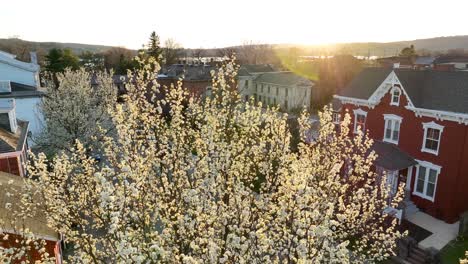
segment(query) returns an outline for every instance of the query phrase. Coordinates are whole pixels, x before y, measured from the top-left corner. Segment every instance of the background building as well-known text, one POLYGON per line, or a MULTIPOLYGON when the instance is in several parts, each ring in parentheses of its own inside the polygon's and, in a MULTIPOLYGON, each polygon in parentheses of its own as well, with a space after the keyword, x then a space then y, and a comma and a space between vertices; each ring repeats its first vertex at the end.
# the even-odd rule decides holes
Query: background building
POLYGON ((289 71, 275 71, 270 65, 243 65, 239 71, 238 76, 238 88, 241 95, 244 100, 248 100, 252 98, 257 102, 261 102, 265 106, 278 106, 286 112, 300 110, 304 107, 310 110, 311 101, 313 100, 314 82, 289 71))

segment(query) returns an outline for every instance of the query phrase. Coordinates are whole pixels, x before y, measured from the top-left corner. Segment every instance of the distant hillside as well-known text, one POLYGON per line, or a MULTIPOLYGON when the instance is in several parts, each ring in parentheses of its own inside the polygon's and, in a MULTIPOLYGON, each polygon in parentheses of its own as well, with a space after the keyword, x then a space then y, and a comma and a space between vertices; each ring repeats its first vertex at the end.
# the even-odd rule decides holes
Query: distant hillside
POLYGON ((17 45, 28 46, 32 50, 45 50, 47 51, 53 48, 67 48, 71 49, 74 53, 79 54, 84 51, 101 52, 106 50, 112 48, 112 46, 97 45, 88 44, 72 43, 48 42, 37 42, 21 40, 22 39, 9 38, 11 39, 0 39, 0 49, 5 47, 9 47, 17 45))
POLYGON ((396 55, 405 47, 412 45, 414 45, 416 49, 421 52, 430 52, 434 53, 441 52, 447 52, 448 50, 463 49, 468 50, 468 35, 463 36, 454 36, 412 40, 404 41, 380 43, 379 42, 357 43, 340 43, 326 46, 322 45, 302 46, 305 52, 314 55, 321 53, 329 53, 333 54, 338 52, 356 55, 371 56, 391 56, 396 55))
POLYGON ((56 48, 60 48, 62 49, 67 48, 71 49, 74 53, 78 55, 85 51, 89 51, 94 53, 98 52, 102 52, 112 48, 112 46, 96 45, 73 43, 47 42, 39 42, 27 41, 15 38, 11 38, 7 39, 0 39, 0 50, 8 52, 17 55, 17 59, 28 62, 30 61, 29 51, 35 51, 37 52, 39 63, 43 62, 45 56, 50 49, 56 48))

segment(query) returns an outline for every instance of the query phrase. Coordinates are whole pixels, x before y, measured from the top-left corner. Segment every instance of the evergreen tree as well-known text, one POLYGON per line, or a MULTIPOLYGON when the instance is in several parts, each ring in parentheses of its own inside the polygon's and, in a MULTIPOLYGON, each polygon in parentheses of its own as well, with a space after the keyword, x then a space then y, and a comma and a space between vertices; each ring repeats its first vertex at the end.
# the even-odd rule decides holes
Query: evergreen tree
POLYGON ((160 39, 158 35, 157 35, 155 31, 153 31, 150 36, 150 39, 148 45, 147 54, 152 57, 155 58, 158 63, 160 62, 161 57, 162 53, 162 49, 160 46, 160 39))

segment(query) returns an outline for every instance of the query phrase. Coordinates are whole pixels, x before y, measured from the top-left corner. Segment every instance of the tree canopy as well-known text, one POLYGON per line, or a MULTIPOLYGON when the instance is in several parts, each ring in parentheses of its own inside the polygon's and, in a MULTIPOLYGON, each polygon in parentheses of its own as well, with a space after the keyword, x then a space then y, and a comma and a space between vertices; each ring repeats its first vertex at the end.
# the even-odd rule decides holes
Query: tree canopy
POLYGON ((147 54, 152 57, 157 61, 160 62, 160 59, 161 61, 163 51, 160 45, 160 40, 159 35, 157 35, 155 31, 153 31, 150 36, 150 38, 147 47, 147 54))
POLYGON ((414 45, 410 45, 409 47, 406 47, 401 50, 400 55, 400 56, 405 57, 412 57, 417 55, 416 52, 414 45))
POLYGON ((88 149, 96 139, 100 127, 110 129, 110 118, 108 114, 108 108, 116 103, 117 99, 117 92, 110 74, 100 72, 96 74, 90 73, 82 69, 75 71, 68 69, 63 73, 58 73, 57 78, 59 85, 55 86, 52 81, 47 82, 47 97, 40 101, 38 108, 44 119, 41 133, 34 139, 39 149, 46 152, 50 156, 63 151, 71 151, 77 139, 84 146, 88 149))
POLYGON ((48 72, 55 73, 64 72, 66 68, 69 68, 76 71, 79 67, 79 59, 70 49, 66 49, 52 48, 45 57, 45 68, 48 72))
MULTIPOLYGON (((273 262, 292 263, 299 262, 322 263, 368 263, 384 259, 394 253, 395 242, 401 235, 396 229, 396 220, 383 210, 400 202, 403 188, 392 199, 384 176, 378 177, 370 169, 377 155, 369 150, 373 141, 361 132, 349 137, 350 116, 346 115, 338 131, 328 108, 320 113, 321 128, 311 144, 304 138, 311 130, 307 112, 299 119, 301 140, 297 151, 291 151, 291 135, 287 122, 288 117, 274 108, 263 109, 252 101, 242 102, 235 88, 237 65, 229 62, 213 73, 213 95, 203 100, 187 99, 187 92, 179 85, 167 90, 164 97, 148 96, 149 89, 156 95, 163 89, 155 82, 155 65, 143 65, 128 77, 132 81, 127 86, 128 91, 121 104, 111 104, 109 112, 115 132, 110 134, 98 123, 94 124, 102 134, 92 147, 79 141, 69 153, 61 153, 50 163, 42 153, 34 158, 34 166, 29 166, 28 185, 36 189, 41 199, 34 199, 25 192, 23 215, 31 214, 38 204, 45 206, 49 226, 62 233, 73 250, 65 254, 69 262, 90 263, 267 263, 273 262), (89 154, 90 148, 101 155, 100 163, 89 154), (168 117, 162 110, 167 105, 171 111, 168 117)), ((74 73, 66 72, 61 83, 82 88, 88 84, 83 72, 74 73)), ((76 100, 62 100, 60 108, 73 108, 76 100)), ((103 76, 103 83, 108 83, 110 77, 103 76)), ((90 120, 82 120, 90 127, 90 120)), ((0 248, 0 254, 9 255, 0 248)))

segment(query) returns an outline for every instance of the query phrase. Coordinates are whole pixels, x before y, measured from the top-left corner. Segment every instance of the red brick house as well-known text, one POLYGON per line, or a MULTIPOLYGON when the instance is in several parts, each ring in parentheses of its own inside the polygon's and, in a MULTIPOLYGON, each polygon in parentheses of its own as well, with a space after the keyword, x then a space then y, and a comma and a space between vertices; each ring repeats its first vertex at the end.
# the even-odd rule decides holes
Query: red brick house
POLYGON ((22 176, 26 175, 24 164, 27 158, 27 152, 28 148, 27 139, 29 122, 21 120, 16 118, 16 114, 15 99, 11 98, 6 99, 0 99, 0 171, 22 176))
POLYGON ((158 83, 163 86, 169 87, 172 85, 170 84, 177 85, 178 80, 182 82, 182 87, 187 90, 190 96, 196 98, 201 98, 211 93, 212 80, 211 71, 216 68, 210 65, 198 64, 193 65, 179 64, 175 64, 169 66, 162 70, 162 73, 158 75, 158 83))
POLYGON ((460 214, 468 210, 468 72, 448 72, 401 69, 367 68, 362 71, 352 82, 335 97, 340 103, 334 116, 336 120, 347 111, 352 117, 351 130, 355 133, 358 126, 366 130, 376 142, 374 148, 379 156, 376 162, 377 170, 386 171, 390 176, 389 184, 393 189, 400 183, 405 183, 407 195, 418 209, 432 216, 450 223, 456 222, 459 218, 460 214))
MULTIPOLYGON (((27 217, 23 218, 16 216, 15 212, 20 212, 20 207, 21 193, 24 192, 24 182, 22 177, 3 172, 0 172, 0 247, 4 249, 20 249, 22 244, 28 239, 24 236, 32 234, 35 239, 40 239, 45 241, 45 249, 50 257, 54 257, 57 264, 61 263, 62 257, 61 240, 59 234, 47 226, 46 218, 42 208, 34 208, 32 213, 27 217)), ((9 259, 10 263, 21 263, 22 260, 26 263, 33 263, 40 260, 40 252, 36 248, 32 247, 25 252, 25 256, 20 259, 16 257, 9 259)))

